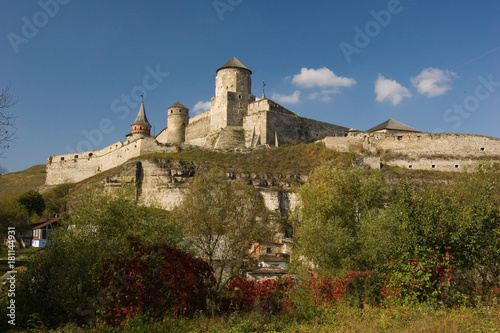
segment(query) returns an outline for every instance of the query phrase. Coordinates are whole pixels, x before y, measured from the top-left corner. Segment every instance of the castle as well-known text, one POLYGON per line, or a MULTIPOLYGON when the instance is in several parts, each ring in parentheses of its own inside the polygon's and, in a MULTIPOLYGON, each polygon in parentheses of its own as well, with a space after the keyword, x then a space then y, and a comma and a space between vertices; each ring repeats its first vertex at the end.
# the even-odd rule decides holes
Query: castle
POLYGON ((301 117, 266 97, 264 93, 259 101, 251 92, 251 71, 234 57, 216 71, 215 94, 211 101, 211 110, 189 119, 189 110, 178 101, 168 109, 168 126, 155 137, 158 142, 167 144, 184 143, 218 149, 233 148, 246 148, 260 146, 275 146, 285 143, 302 142, 321 139, 329 135, 341 135, 346 132, 347 128, 301 117))
POLYGON ((330 135, 342 135, 347 132, 348 128, 301 117, 263 95, 259 101, 251 92, 251 71, 236 58, 233 58, 216 71, 216 87, 210 110, 190 118, 189 109, 179 102, 175 102, 167 111, 168 125, 156 136, 150 135, 151 125, 147 119, 144 103, 142 103, 136 119, 133 123, 131 133, 127 135, 127 140, 118 142, 100 150, 81 152, 73 154, 50 156, 47 161, 46 185, 54 185, 66 182, 77 182, 122 164, 132 158, 155 152, 171 152, 175 150, 174 144, 185 144, 216 149, 241 149, 262 146, 277 146, 283 144, 320 140, 330 135))
POLYGON ((177 151, 179 145, 188 145, 214 149, 247 149, 322 140, 328 148, 340 151, 356 151, 372 155, 369 163, 371 167, 379 167, 384 164, 416 169, 446 170, 459 171, 479 165, 486 158, 497 160, 500 156, 500 139, 487 137, 479 135, 423 133, 408 126, 392 120, 383 123, 365 132, 360 132, 344 127, 301 117, 266 97, 263 92, 261 100, 251 93, 251 71, 234 57, 216 71, 215 95, 211 100, 211 110, 189 118, 189 109, 178 101, 167 109, 168 119, 167 126, 156 136, 151 136, 151 125, 147 119, 144 103, 142 103, 127 140, 118 142, 99 150, 52 156, 47 159, 47 170, 46 185, 55 185, 68 182, 72 183, 80 181, 123 164, 131 159, 153 153, 164 153, 177 151), (392 159, 381 161, 380 154, 391 152, 392 159))

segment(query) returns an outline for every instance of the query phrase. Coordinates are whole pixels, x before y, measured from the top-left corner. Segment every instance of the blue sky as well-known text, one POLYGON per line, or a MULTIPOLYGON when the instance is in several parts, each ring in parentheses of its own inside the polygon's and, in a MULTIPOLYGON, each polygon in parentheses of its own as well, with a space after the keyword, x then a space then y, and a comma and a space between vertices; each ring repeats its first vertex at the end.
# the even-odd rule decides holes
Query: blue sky
POLYGON ((426 132, 458 132, 500 137, 500 1, 445 0, 441 1, 393 0, 296 1, 292 0, 234 0, 146 1, 48 0, 32 1, 2 0, 0 4, 0 87, 10 86, 10 92, 20 99, 11 110, 16 116, 17 138, 0 160, 0 164, 12 172, 45 162, 48 156, 104 147, 126 137, 139 108, 139 95, 143 92, 147 115, 157 134, 166 124, 166 109, 178 100, 189 108, 191 115, 202 111, 204 104, 214 96, 215 70, 234 56, 253 71, 253 93, 260 97, 264 81, 267 96, 302 116, 361 130, 365 130, 391 118, 426 132))

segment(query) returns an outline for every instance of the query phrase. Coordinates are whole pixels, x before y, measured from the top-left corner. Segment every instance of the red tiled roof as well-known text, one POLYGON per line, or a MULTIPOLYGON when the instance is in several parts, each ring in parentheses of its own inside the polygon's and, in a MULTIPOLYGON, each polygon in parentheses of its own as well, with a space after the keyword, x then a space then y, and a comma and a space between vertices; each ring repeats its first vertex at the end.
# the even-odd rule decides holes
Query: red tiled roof
POLYGON ((45 226, 61 220, 63 218, 59 217, 54 217, 56 218, 48 218, 42 219, 32 224, 33 225, 32 229, 39 229, 45 227, 45 226))

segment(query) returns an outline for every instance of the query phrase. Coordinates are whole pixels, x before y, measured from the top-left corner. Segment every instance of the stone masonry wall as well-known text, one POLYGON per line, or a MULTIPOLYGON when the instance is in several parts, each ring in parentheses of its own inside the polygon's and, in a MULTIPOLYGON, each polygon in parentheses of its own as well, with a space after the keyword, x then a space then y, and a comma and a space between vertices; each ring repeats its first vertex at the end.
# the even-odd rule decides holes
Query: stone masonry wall
POLYGON ((437 170, 460 171, 473 168, 481 164, 481 160, 487 159, 500 160, 500 139, 478 135, 455 134, 445 133, 409 133, 405 132, 393 133, 371 133, 357 132, 350 134, 346 137, 326 137, 323 141, 328 148, 339 151, 365 151, 375 154, 388 156, 382 163, 408 168, 419 169, 437 170))
POLYGON ((326 123, 306 118, 301 117, 273 101, 268 99, 263 99, 250 104, 248 111, 248 116, 244 118, 245 140, 247 147, 252 147, 256 145, 266 145, 275 146, 276 136, 278 140, 278 145, 292 143, 297 143, 318 140, 333 135, 343 135, 348 129, 344 127, 326 123))
POLYGON ((267 123, 265 142, 266 143, 274 146, 275 138, 275 134, 276 132, 279 145, 289 143, 297 143, 318 140, 337 133, 341 135, 348 130, 347 128, 322 122, 305 118, 292 114, 277 112, 267 112, 267 123))
POLYGON ((78 182, 95 175, 118 166, 133 158, 146 154, 157 152, 165 152, 174 151, 173 147, 165 147, 158 144, 154 138, 146 138, 130 142, 121 141, 100 150, 81 152, 74 154, 69 154, 50 156, 47 160, 46 168, 47 172, 46 181, 46 185, 55 185, 65 183, 73 183, 78 182))
POLYGON ((267 136, 266 128, 267 113, 265 110, 260 112, 254 112, 250 114, 243 119, 243 126, 245 138, 245 147, 253 147, 265 144, 265 139, 267 136))
POLYGON ((205 138, 210 131, 210 111, 208 111, 193 117, 189 119, 189 123, 186 129, 186 142, 188 142, 197 139, 205 138))
POLYGON ((255 100, 255 96, 251 95, 251 83, 250 72, 246 70, 233 68, 226 68, 218 71, 216 78, 216 86, 215 95, 212 99, 211 108, 211 130, 217 130, 229 126, 241 126, 243 116, 245 116, 247 111, 248 103, 255 100))

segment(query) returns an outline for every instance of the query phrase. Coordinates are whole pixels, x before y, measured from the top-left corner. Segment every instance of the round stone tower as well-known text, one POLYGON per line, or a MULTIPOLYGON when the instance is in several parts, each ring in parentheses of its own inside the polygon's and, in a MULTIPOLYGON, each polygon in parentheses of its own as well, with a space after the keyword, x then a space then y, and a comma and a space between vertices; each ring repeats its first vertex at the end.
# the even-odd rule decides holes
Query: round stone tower
POLYGON ((242 126, 243 122, 243 117, 247 115, 248 104, 255 100, 255 96, 251 95, 251 70, 234 57, 217 70, 215 96, 212 100, 211 111, 211 130, 215 130, 229 126, 242 126))
POLYGON ((167 139, 167 143, 181 143, 185 141, 185 134, 186 128, 189 122, 189 109, 187 108, 181 103, 178 101, 168 108, 168 122, 167 124, 168 128, 167 139))

